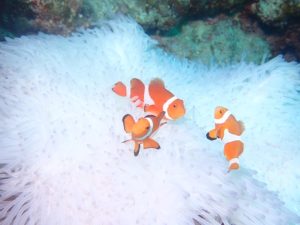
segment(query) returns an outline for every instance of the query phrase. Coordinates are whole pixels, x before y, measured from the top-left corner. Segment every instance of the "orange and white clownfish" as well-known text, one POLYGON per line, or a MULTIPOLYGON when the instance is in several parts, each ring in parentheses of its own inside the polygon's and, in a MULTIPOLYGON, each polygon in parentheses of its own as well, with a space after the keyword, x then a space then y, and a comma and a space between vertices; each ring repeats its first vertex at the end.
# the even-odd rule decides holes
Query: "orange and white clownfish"
POLYGON ((183 100, 179 99, 173 94, 165 88, 164 82, 160 79, 153 79, 149 85, 145 85, 141 80, 135 78, 130 81, 130 87, 125 85, 121 82, 117 82, 112 89, 118 96, 129 97, 134 104, 138 107, 142 108, 146 112, 148 112, 156 116, 163 111, 165 112, 165 119, 170 120, 175 120, 181 118, 185 113, 185 109, 183 100))
POLYGON ((244 145, 241 139, 241 136, 244 131, 244 126, 243 122, 237 120, 226 107, 219 106, 215 108, 214 116, 215 120, 215 128, 208 132, 205 136, 210 140, 214 140, 220 138, 224 144, 224 154, 226 158, 229 162, 229 166, 228 171, 239 169, 239 156, 243 153, 244 145))
POLYGON ((149 115, 145 117, 141 118, 136 122, 135 121, 133 117, 129 114, 127 114, 123 117, 123 121, 124 129, 126 133, 131 133, 132 138, 122 142, 124 143, 130 141, 134 141, 134 154, 136 157, 139 153, 141 143, 142 144, 143 144, 144 149, 152 148, 156 149, 160 149, 160 145, 154 140, 150 137, 159 129, 159 127, 163 125, 163 122, 161 125, 161 121, 163 118, 165 113, 161 112, 157 117, 153 115, 149 115))

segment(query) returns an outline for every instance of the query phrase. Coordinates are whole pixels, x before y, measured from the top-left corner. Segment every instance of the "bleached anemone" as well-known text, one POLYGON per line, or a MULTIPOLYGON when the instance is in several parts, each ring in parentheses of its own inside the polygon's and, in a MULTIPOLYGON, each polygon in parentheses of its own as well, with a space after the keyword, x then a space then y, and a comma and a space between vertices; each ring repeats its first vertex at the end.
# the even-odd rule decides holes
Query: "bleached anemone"
POLYGON ((300 127, 299 116, 299 65, 284 62, 280 57, 261 65, 247 65, 243 63, 223 68, 212 67, 208 69, 200 64, 178 60, 157 49, 154 43, 133 20, 120 18, 103 24, 100 29, 79 32, 68 38, 42 34, 10 40, 0 45, 0 164, 0 223, 4 225, 17 224, 58 225, 73 224, 87 225, 130 224, 192 224, 197 220, 200 224, 231 225, 285 225, 298 223, 299 203, 299 171, 296 166, 300 161, 298 133, 300 127), (128 138, 123 129, 122 116, 129 113, 137 118, 144 114, 130 105, 128 99, 118 97, 111 90, 112 85, 119 80, 127 82, 133 77, 138 77, 146 82, 158 76, 164 80, 168 88, 185 101, 188 111, 185 119, 167 124, 160 129, 155 138, 161 144, 161 150, 142 150, 137 158, 133 156, 133 145, 120 143, 128 138), (246 124, 246 132, 244 136, 245 152, 241 158, 241 170, 226 174, 227 162, 223 156, 222 143, 206 141, 205 134, 213 125, 213 110, 216 105, 225 105, 246 124))

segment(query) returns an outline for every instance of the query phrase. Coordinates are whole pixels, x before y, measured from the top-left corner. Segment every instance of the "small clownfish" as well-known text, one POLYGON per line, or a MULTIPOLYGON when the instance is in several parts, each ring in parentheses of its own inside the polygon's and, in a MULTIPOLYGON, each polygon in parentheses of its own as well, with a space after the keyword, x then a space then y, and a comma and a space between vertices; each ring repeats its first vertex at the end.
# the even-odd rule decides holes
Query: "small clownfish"
POLYGON ((134 146, 134 154, 136 157, 139 153, 141 143, 142 144, 143 144, 144 149, 152 148, 156 149, 160 149, 160 145, 154 140, 150 138, 158 129, 161 126, 165 124, 163 122, 161 125, 161 121, 163 118, 165 113, 161 112, 157 117, 153 115, 149 115, 145 117, 141 118, 136 122, 135 121, 133 117, 129 114, 125 115, 122 120, 123 120, 124 129, 126 133, 131 133, 132 137, 133 138, 122 142, 123 143, 130 141, 134 141, 135 145, 134 146))
POLYGON ((117 82, 112 89, 118 96, 129 97, 134 104, 138 107, 144 109, 145 112, 148 112, 156 116, 160 114, 163 110, 165 113, 165 119, 170 120, 175 120, 181 118, 185 113, 184 101, 180 99, 175 96, 171 92, 166 89, 164 84, 162 80, 158 79, 153 79, 149 85, 145 85, 141 80, 135 78, 130 81, 130 87, 126 86, 121 82, 117 82))
POLYGON ((219 106, 215 108, 214 116, 215 120, 215 128, 208 132, 205 136, 210 140, 214 140, 220 138, 224 144, 224 154, 226 158, 229 162, 228 172, 239 169, 239 161, 238 157, 243 153, 244 145, 241 139, 241 136, 245 129, 243 122, 237 120, 226 107, 219 106))

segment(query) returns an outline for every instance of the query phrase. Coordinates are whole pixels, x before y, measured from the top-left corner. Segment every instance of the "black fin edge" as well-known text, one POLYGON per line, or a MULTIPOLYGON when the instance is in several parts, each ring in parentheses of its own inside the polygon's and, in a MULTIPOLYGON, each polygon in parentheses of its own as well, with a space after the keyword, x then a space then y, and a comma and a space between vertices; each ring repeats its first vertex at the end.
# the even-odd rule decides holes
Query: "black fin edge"
POLYGON ((129 114, 127 114, 123 116, 122 120, 123 124, 123 129, 124 127, 125 132, 127 132, 125 128, 125 122, 124 121, 127 116, 132 116, 129 114))
POLYGON ((134 155, 135 157, 138 156, 138 155, 140 151, 140 144, 138 144, 138 149, 136 153, 134 150, 134 155))
POLYGON ((206 138, 212 141, 218 139, 216 138, 212 138, 208 135, 210 134, 208 133, 206 134, 206 138))

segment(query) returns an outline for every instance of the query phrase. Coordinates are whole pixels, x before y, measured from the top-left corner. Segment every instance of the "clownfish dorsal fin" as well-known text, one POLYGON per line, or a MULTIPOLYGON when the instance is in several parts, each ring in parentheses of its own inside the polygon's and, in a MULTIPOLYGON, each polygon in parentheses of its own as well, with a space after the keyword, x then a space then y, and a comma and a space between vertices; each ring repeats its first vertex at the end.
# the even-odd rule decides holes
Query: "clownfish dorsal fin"
POLYGON ((159 78, 154 78, 156 79, 152 79, 150 83, 151 86, 153 86, 165 88, 164 82, 159 78))
POLYGON ((122 119, 125 132, 128 133, 130 133, 132 130, 134 123, 135 125, 135 121, 134 119, 130 114, 126 114, 122 119))
POLYGON ((134 88, 139 88, 144 86, 143 82, 139 79, 137 78, 133 78, 132 80, 131 78, 130 85, 131 83, 131 88, 136 89, 134 88))
POLYGON ((240 126, 241 132, 242 134, 245 130, 245 127, 243 122, 242 121, 238 121, 238 122, 240 126))

